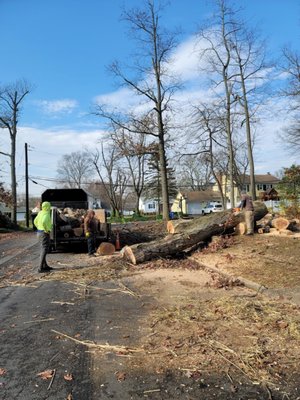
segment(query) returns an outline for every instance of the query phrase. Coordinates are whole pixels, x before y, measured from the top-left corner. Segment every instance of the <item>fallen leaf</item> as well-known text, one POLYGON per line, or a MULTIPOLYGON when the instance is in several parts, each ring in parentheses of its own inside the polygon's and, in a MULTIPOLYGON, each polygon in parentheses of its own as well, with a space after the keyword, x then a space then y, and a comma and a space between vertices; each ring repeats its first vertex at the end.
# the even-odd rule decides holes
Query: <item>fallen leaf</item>
POLYGON ((276 322, 276 323, 279 329, 284 329, 288 327, 289 326, 288 322, 281 320, 277 321, 276 322))
POLYGON ((69 394, 68 395, 66 399, 67 400, 73 400, 73 397, 71 393, 69 394))
POLYGON ((46 370, 44 371, 39 373, 36 375, 40 377, 44 380, 51 379, 53 375, 54 371, 55 370, 46 370))
POLYGON ((68 381, 72 381, 73 379, 73 375, 71 374, 65 374, 64 377, 65 380, 68 381))
POLYGON ((0 376, 1 376, 5 375, 7 371, 3 368, 0 368, 0 376))
POLYGON ((193 376, 193 371, 189 370, 184 373, 185 377, 190 378, 193 376))
POLYGON ((117 371, 115 374, 118 381, 120 382, 125 380, 126 378, 126 373, 124 372, 117 371))

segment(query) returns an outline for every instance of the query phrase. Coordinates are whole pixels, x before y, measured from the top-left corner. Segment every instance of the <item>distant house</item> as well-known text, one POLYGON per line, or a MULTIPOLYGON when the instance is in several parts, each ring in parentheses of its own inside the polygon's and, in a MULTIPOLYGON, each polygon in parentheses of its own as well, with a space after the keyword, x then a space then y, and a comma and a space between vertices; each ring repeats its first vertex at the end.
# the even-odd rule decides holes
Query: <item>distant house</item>
MULTIPOLYGON (((265 174, 255 175, 256 193, 257 197, 259 197, 260 192, 265 192, 275 187, 280 181, 280 179, 274 176, 269 173, 265 174)), ((248 192, 250 191, 250 176, 248 175, 244 175, 243 178, 243 185, 242 190, 246 190, 244 191, 248 192)))
POLYGON ((278 201, 280 200, 279 195, 275 188, 273 187, 271 188, 270 188, 265 191, 263 191, 259 192, 259 200, 266 201, 278 201))
MULTIPOLYGON (((157 199, 141 197, 139 201, 139 209, 142 214, 155 214, 162 213, 163 206, 162 203, 162 198, 159 202, 157 199)), ((170 210, 174 201, 172 197, 169 198, 169 202, 170 210)))
MULTIPOLYGON (((265 200, 278 200, 278 194, 276 190, 276 186, 280 181, 280 179, 269 173, 266 174, 259 174, 255 175, 256 195, 257 199, 261 199, 264 200, 264 196, 269 197, 265 200), (269 196, 274 197, 273 199, 269 196)), ((246 174, 239 177, 239 183, 235 182, 234 185, 234 206, 240 203, 240 191, 243 190, 250 194, 250 176, 246 174)), ((230 198, 230 182, 229 178, 222 174, 221 181, 221 185, 228 202, 230 198)), ((213 190, 219 191, 217 184, 215 184, 213 190)), ((230 207, 230 204, 227 205, 230 207)))
POLYGON ((212 190, 206 190, 202 191, 180 191, 177 195, 170 210, 176 213, 180 213, 188 215, 201 215, 203 210, 208 203, 217 202, 221 202, 221 196, 219 192, 212 190))
POLYGON ((159 208, 159 204, 157 200, 144 198, 141 197, 139 201, 139 209, 142 214, 154 214, 158 213, 159 208))

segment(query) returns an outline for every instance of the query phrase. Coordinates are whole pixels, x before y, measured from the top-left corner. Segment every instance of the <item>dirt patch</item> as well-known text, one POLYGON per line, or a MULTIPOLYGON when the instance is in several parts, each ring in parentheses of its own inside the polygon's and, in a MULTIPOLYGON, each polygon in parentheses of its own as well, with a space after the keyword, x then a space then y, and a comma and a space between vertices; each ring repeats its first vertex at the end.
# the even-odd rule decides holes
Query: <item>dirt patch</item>
POLYGON ((256 282, 269 288, 293 288, 300 287, 300 268, 298 260, 300 259, 300 241, 291 237, 286 237, 270 236, 266 235, 242 236, 236 237, 233 244, 226 248, 220 248, 199 252, 195 254, 199 261, 206 265, 210 265, 237 276, 241 276, 245 278, 256 282))
POLYGON ((207 289, 211 280, 210 275, 202 271, 160 269, 142 271, 131 279, 140 292, 155 298, 158 305, 142 323, 145 333, 141 343, 142 352, 131 360, 128 367, 132 370, 144 369, 147 364, 147 373, 166 374, 166 370, 179 373, 183 376, 199 381, 208 375, 216 376, 229 375, 233 380, 244 379, 253 385, 266 383, 274 390, 276 386, 296 388, 299 380, 298 367, 300 356, 300 310, 297 306, 272 300, 243 288, 207 289))

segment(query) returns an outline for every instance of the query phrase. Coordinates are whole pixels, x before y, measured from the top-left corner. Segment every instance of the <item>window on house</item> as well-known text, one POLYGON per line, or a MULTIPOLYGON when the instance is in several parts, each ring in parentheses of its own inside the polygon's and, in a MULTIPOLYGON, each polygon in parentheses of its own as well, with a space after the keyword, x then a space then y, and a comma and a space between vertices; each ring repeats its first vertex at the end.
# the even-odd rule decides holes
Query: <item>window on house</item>
POLYGON ((148 205, 148 209, 155 209, 156 207, 155 208, 155 203, 149 203, 148 205))

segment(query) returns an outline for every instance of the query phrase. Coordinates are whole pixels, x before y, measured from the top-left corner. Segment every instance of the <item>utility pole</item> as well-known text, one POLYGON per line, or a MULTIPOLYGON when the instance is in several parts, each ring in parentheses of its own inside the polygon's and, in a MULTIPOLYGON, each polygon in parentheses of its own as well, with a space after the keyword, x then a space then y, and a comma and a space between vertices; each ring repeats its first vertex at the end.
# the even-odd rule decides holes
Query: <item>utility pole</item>
POLYGON ((26 210, 26 226, 28 229, 29 225, 29 200, 28 181, 28 146, 26 142, 25 144, 25 192, 26 210))

